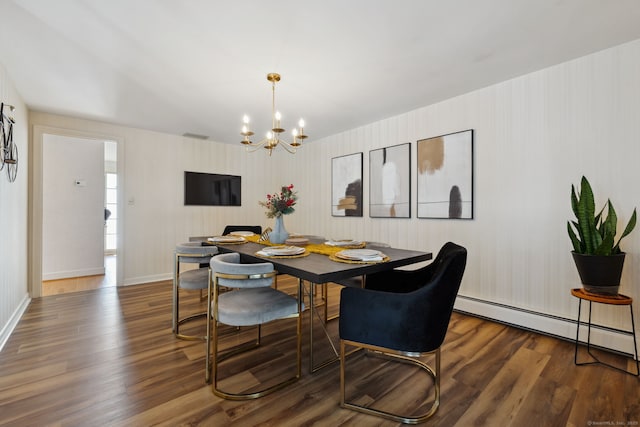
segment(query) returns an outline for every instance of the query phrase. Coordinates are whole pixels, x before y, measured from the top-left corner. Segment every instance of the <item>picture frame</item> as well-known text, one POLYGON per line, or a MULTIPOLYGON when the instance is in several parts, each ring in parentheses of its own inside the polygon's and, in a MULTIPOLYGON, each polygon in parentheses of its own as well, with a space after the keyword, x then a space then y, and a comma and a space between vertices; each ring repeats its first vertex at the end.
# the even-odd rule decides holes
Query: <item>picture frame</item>
POLYGON ((411 218, 411 143, 404 143, 369 151, 369 216, 373 218, 411 218))
POLYGON ((332 216, 343 217, 363 217, 363 152, 353 154, 332 158, 332 216))
POLYGON ((474 219, 473 156, 474 129, 461 131, 429 138, 417 141, 417 214, 419 218, 474 219))

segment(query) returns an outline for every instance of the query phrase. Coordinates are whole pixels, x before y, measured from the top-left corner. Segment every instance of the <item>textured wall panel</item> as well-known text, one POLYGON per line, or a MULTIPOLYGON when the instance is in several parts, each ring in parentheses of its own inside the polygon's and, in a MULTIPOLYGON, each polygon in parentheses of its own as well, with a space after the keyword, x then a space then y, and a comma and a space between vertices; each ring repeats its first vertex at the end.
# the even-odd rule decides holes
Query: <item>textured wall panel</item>
POLYGON ((11 114, 16 120, 13 131, 13 142, 17 144, 19 158, 17 178, 12 184, 8 181, 5 168, 0 173, 0 327, 0 349, 4 344, 21 313, 25 308, 28 300, 27 279, 27 216, 29 163, 28 128, 28 113, 25 105, 6 72, 0 64, 0 101, 13 105, 17 109, 11 114))

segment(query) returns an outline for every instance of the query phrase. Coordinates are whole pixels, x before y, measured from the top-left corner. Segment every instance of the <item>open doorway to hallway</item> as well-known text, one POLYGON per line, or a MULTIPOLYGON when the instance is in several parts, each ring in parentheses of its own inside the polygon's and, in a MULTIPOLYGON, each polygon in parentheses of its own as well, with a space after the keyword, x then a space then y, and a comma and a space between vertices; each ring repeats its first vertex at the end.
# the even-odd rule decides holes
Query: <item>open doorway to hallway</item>
POLYGON ((117 142, 96 139, 44 134, 43 140, 43 267, 42 296, 52 295, 106 287, 117 286, 117 251, 118 195, 117 142))

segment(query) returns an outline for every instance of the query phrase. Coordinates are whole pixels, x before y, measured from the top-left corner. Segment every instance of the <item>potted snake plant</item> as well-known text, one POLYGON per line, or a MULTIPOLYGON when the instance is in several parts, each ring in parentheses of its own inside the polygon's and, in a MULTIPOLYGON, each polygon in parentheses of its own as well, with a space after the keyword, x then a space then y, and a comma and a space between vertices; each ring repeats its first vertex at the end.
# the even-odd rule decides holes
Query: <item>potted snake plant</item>
POLYGON ((617 224, 618 218, 612 203, 608 200, 600 211, 596 213, 593 191, 587 178, 583 176, 581 180, 579 193, 572 184, 571 193, 571 206, 576 219, 567 222, 568 233, 573 246, 572 255, 584 288, 588 292, 611 295, 617 295, 625 257, 625 253, 620 249, 620 241, 632 232, 636 224, 636 208, 620 236, 616 242, 617 224))

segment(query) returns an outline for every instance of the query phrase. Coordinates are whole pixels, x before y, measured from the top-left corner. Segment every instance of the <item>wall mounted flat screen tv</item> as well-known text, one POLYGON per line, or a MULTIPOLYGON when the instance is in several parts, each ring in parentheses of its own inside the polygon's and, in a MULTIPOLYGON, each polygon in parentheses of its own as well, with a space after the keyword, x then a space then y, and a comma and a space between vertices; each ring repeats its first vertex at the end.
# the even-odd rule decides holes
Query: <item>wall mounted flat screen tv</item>
POLYGON ((241 206, 241 176, 215 174, 184 171, 184 205, 219 206, 241 206))

